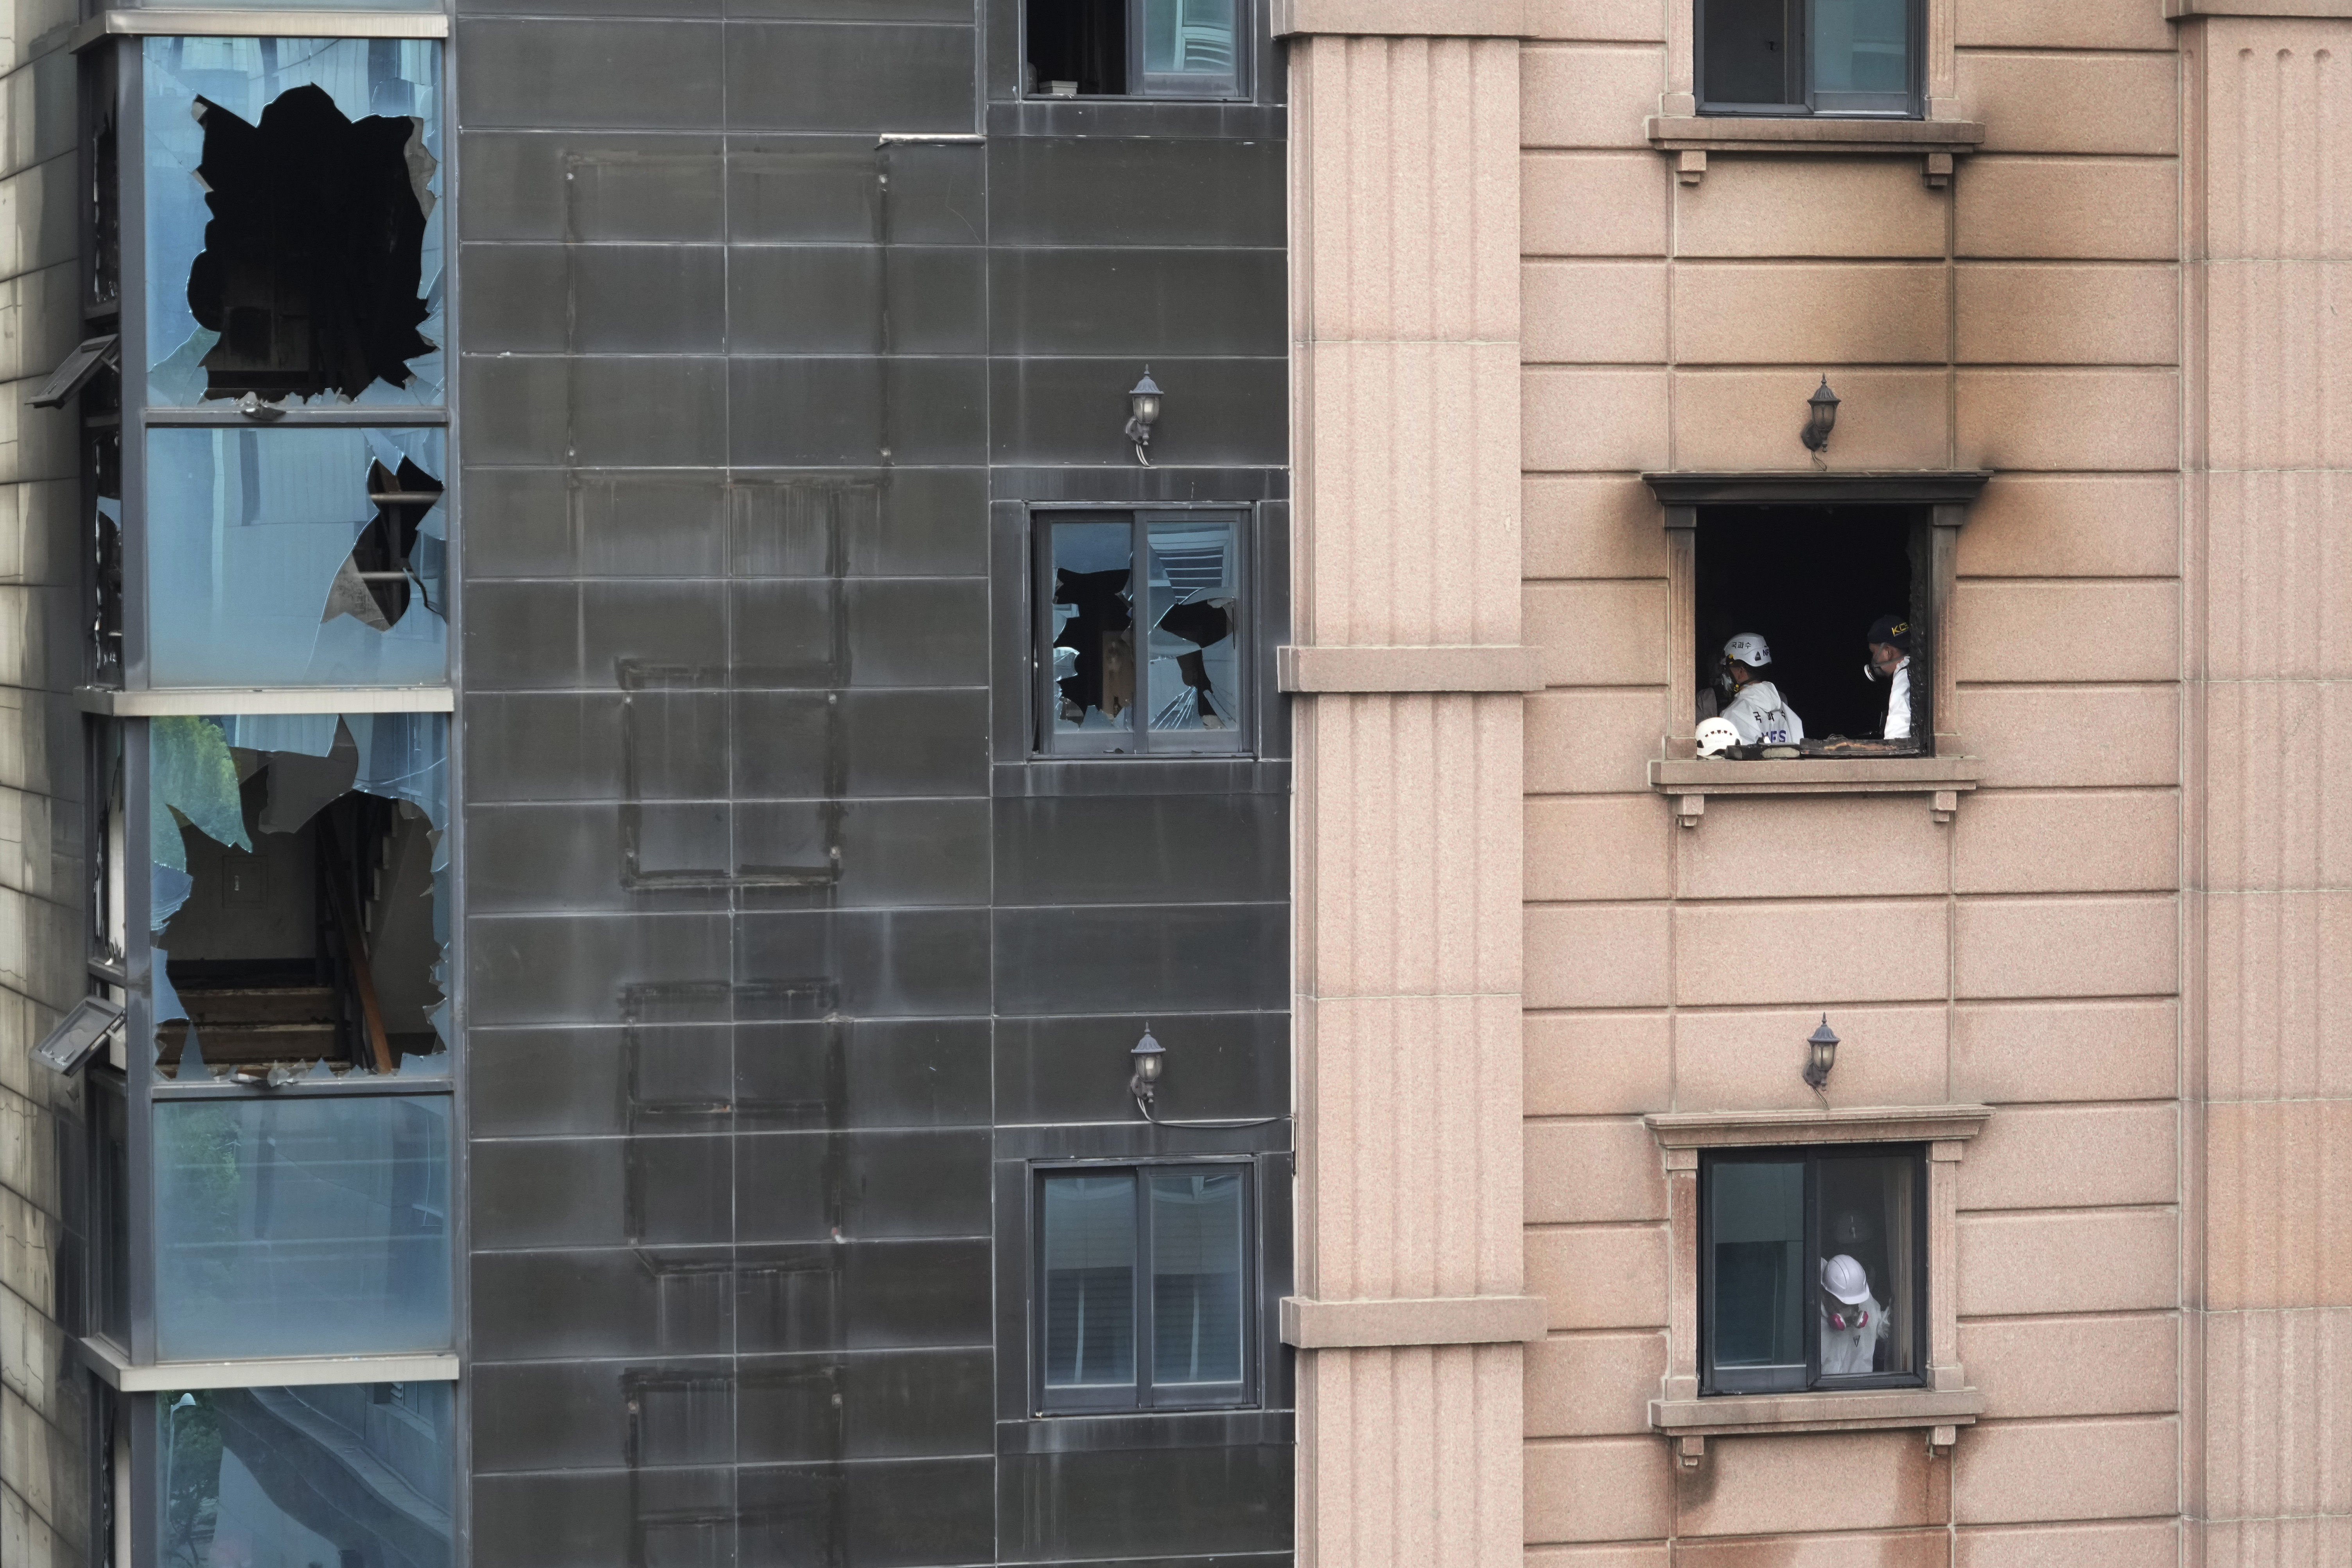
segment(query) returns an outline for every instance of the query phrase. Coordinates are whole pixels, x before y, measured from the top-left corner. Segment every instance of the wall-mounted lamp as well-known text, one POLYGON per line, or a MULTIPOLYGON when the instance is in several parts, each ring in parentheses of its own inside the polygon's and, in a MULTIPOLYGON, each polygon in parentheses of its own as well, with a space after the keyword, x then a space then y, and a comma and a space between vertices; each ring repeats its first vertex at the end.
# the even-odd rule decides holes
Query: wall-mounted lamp
POLYGON ((1133 1069, 1129 1088, 1131 1093, 1148 1114, 1162 1069, 1165 1052, 1147 1026, 1146 1031, 1131 1049, 1130 1054, 1133 1069))
POLYGON ((1832 1072, 1839 1039, 1828 1025, 1824 1012, 1820 1027, 1808 1038, 1808 1060, 1802 1074, 1805 1082, 1818 1092, 1824 1087, 1832 1072))
POLYGON ((1808 421, 1801 437, 1805 446, 1815 455, 1817 462, 1825 452, 1835 424, 1840 400, 1829 386, 1824 373, 1820 386, 1808 401, 1809 409, 1808 421))
POLYGON ((1131 415, 1125 426, 1124 434, 1132 444, 1137 461, 1146 466, 1151 465, 1148 454, 1152 427, 1160 414, 1163 393, 1150 376, 1147 366, 1145 375, 1130 391, 1131 415))

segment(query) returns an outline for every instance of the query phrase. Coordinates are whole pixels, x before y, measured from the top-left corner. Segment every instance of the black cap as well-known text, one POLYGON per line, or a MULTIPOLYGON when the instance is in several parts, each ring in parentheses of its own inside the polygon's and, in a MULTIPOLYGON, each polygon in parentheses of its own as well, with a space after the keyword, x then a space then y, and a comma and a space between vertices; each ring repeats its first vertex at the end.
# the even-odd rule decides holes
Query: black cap
POLYGON ((1874 645, 1891 645, 1906 653, 1912 649, 1909 623, 1892 615, 1882 615, 1874 622, 1865 641, 1874 645))

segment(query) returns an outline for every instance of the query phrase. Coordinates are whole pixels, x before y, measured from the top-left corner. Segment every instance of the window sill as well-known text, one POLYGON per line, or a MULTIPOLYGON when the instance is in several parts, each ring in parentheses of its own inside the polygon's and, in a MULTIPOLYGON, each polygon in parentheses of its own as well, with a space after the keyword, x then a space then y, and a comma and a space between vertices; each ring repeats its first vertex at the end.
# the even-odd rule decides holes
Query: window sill
POLYGON ((1955 157, 1978 151, 1987 137, 1984 123, 1970 120, 1801 117, 1780 118, 1688 115, 1649 117, 1644 131, 1651 146, 1676 156, 1677 176, 1685 185, 1696 185, 1706 174, 1708 152, 1760 152, 1780 153, 1857 154, 1906 153, 1925 155, 1924 178, 1932 188, 1949 184, 1955 157))
POLYGON ((1648 1405, 1652 1428, 1677 1440, 1678 1457, 1684 1468, 1696 1468, 1703 1458, 1707 1437, 1927 1427, 1931 1447, 1949 1448, 1959 1427, 1973 1425, 1986 1404, 1980 1392, 1971 1386, 1948 1390, 1906 1389, 1740 1396, 1654 1400, 1648 1405))
POLYGON ((454 689, 442 685, 404 687, 278 686, 152 688, 134 690, 92 685, 77 686, 74 695, 80 711, 103 716, 126 717, 181 716, 336 714, 371 712, 454 713, 454 689))
MULTIPOLYGON (((1649 783, 1654 791, 1675 798, 1678 819, 1685 829, 1699 826, 1707 796, 1831 794, 1926 794, 1937 821, 1949 821, 1960 795, 1978 789, 1981 769, 1977 758, 1959 754, 1930 757, 1727 760, 1717 758, 1653 759, 1648 765, 1649 783)), ((1938 751, 1959 753, 1966 748, 1957 737, 1938 736, 1938 751)))
POLYGON ((396 1382, 454 1382, 459 1375, 458 1358, 453 1354, 394 1354, 372 1356, 317 1356, 164 1363, 133 1365, 115 1344, 100 1336, 85 1336, 72 1341, 82 1363, 111 1388, 126 1393, 396 1382))

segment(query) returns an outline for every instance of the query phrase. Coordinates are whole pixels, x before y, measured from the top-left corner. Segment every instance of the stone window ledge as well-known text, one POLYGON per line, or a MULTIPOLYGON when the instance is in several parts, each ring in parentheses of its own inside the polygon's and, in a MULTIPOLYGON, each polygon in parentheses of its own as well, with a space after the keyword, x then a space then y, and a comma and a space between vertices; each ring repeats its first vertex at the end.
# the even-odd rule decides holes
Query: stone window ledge
POLYGON ((1982 122, 1951 120, 1844 119, 1827 117, 1784 118, 1680 115, 1648 117, 1644 133, 1653 147, 1675 156, 1677 175, 1683 184, 1696 185, 1705 177, 1709 152, 1759 152, 1784 154, 1923 154, 1925 178, 1931 188, 1948 185, 1956 157, 1978 151, 1987 137, 1982 122))
POLYGON ((1948 822, 1957 810, 1959 795, 1977 789, 1981 776, 1979 759, 1963 755, 1966 747, 1957 737, 1938 736, 1937 750, 1952 754, 1929 757, 1849 758, 1739 760, 1716 758, 1652 759, 1647 766, 1651 789, 1675 798, 1681 826, 1694 829, 1700 825, 1707 796, 1828 794, 1908 794, 1927 796, 1936 821, 1948 822))
POLYGON ((1695 1468, 1703 1460, 1706 1437, 1749 1434, 1927 1428, 1931 1448, 1947 1450, 1955 1443, 1958 1427, 1973 1425, 1986 1404, 1979 1391, 1970 1386, 1952 1389, 1902 1389, 1660 1399, 1648 1402, 1651 1427, 1677 1441, 1678 1459, 1685 1468, 1695 1468))

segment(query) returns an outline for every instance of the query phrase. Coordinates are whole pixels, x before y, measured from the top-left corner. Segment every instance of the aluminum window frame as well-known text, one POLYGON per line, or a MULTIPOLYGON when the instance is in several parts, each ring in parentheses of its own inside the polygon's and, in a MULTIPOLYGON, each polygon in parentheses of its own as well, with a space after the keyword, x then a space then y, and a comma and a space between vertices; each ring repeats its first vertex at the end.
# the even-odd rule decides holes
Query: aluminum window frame
MULTIPOLYGON (((1699 1396, 1703 1398, 1761 1396, 1769 1395, 1927 1387, 1932 1315, 1929 1270, 1928 1148, 1925 1142, 1734 1148, 1705 1151, 1699 1160, 1697 1295, 1699 1396), (1820 1166, 1832 1159, 1899 1158, 1909 1160, 1912 1172, 1912 1252, 1907 1268, 1916 1304, 1898 1329, 1908 1343, 1913 1372, 1828 1375, 1821 1371, 1820 1334, 1801 1312, 1806 1379, 1801 1389, 1761 1389, 1722 1386, 1714 1361, 1716 1307, 1713 1216, 1714 1177, 1724 1165, 1802 1162, 1802 1258, 1812 1261, 1822 1257, 1820 1228, 1820 1166)), ((1803 1295, 1810 1305, 1817 1301, 1818 1281, 1807 1280, 1803 1295)))
POLYGON ((1031 1162, 1027 1172, 1028 1287, 1030 1309, 1026 1338, 1029 1364, 1028 1415, 1038 1418, 1252 1409, 1260 1405, 1265 1380, 1260 1342, 1264 1321, 1259 1300, 1262 1274, 1257 1155, 1246 1155, 1031 1162), (1239 1278, 1241 1375, 1230 1397, 1156 1399, 1151 1375, 1153 1320, 1150 1173, 1169 1170, 1229 1170, 1239 1176, 1242 1270, 1239 1278), (1055 1393, 1046 1384, 1045 1243, 1043 1204, 1046 1183, 1056 1176, 1132 1175, 1137 1209, 1133 1292, 1135 1379, 1124 1392, 1055 1393))
POLYGON ((1906 105, 1900 109, 1821 108, 1815 85, 1811 44, 1813 9, 1820 0, 1797 0, 1792 48, 1804 88, 1801 99, 1787 103, 1750 103, 1710 99, 1706 94, 1707 76, 1706 47, 1707 0, 1692 0, 1692 84, 1698 115, 1727 118, 1874 120, 1923 120, 1927 118, 1927 0, 1907 0, 1906 105))
POLYGON ((1259 543, 1255 506, 1246 503, 1174 504, 1131 502, 1031 506, 1025 522, 1030 609, 1028 734, 1033 758, 1129 762, 1153 758, 1245 758, 1258 755, 1258 679, 1262 620, 1255 559, 1259 543), (1148 612, 1150 530, 1152 524, 1202 517, 1230 519, 1235 528, 1234 574, 1240 610, 1234 618, 1236 714, 1231 725, 1220 731, 1152 731, 1149 725, 1149 662, 1143 615, 1148 612), (1130 559, 1143 574, 1136 616, 1138 686, 1144 698, 1130 708, 1138 719, 1131 730, 1059 734, 1053 728, 1056 691, 1052 661, 1054 587, 1052 528, 1057 523, 1114 520, 1123 514, 1130 523, 1130 559), (1103 746, 1097 737, 1122 735, 1132 744, 1122 747, 1103 746))

